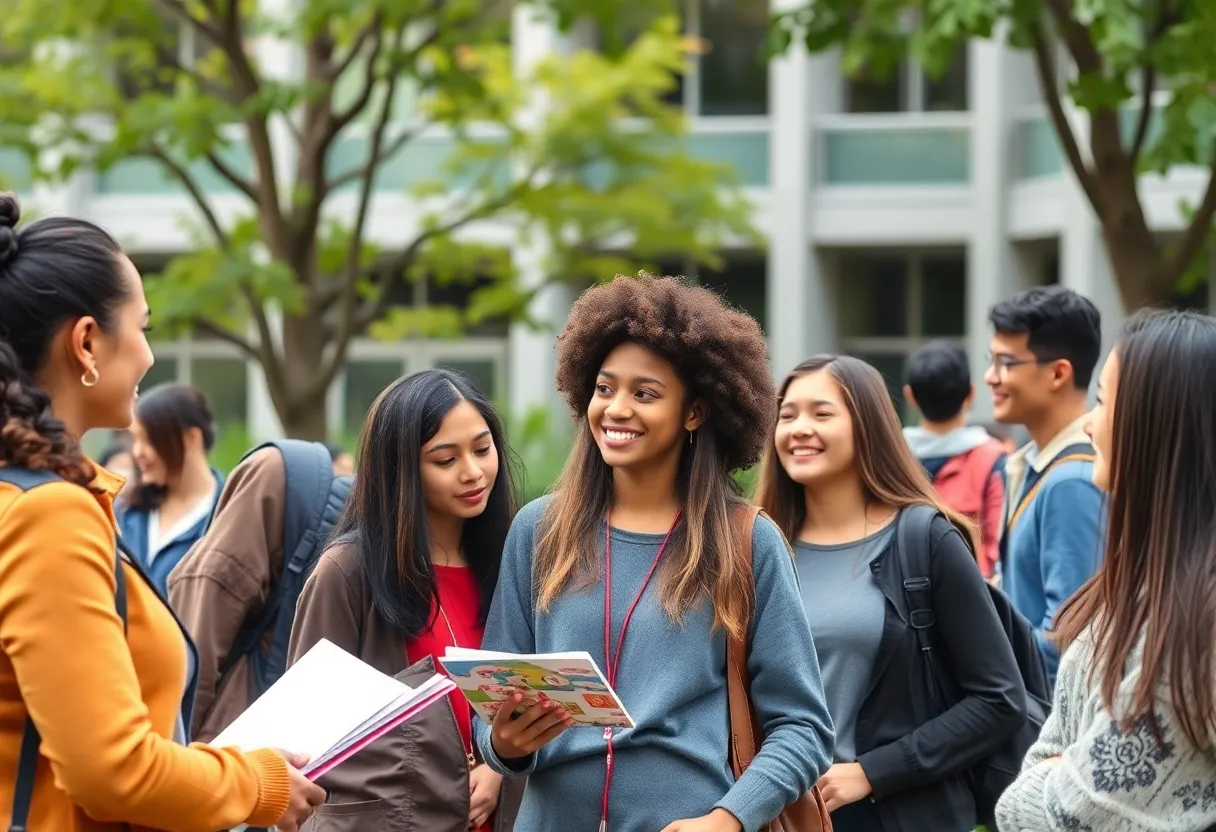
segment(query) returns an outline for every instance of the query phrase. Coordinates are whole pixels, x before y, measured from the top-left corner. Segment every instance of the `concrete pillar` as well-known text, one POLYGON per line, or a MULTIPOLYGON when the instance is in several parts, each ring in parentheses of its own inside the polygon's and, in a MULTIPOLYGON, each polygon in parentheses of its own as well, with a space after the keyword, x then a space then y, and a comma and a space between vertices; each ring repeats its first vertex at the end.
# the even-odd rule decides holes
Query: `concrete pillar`
MULTIPOLYGON (((812 190, 815 186, 814 115, 816 108, 816 92, 832 82, 836 75, 834 61, 829 56, 812 56, 796 41, 788 51, 770 62, 770 163, 769 178, 773 210, 767 269, 767 310, 769 349, 774 377, 780 378, 811 353, 833 349, 836 344, 834 304, 811 239, 812 190)), ((801 6, 801 0, 773 0, 772 11, 777 12, 801 6)))
MULTIPOLYGON (((1012 126, 1010 120, 1016 91, 1011 82, 1015 80, 1011 71, 1012 57, 1001 33, 990 40, 972 40, 969 45, 969 97, 971 118, 970 167, 975 220, 967 243, 966 342, 973 384, 980 390, 986 367, 985 359, 991 336, 988 314, 994 304, 1024 288, 1031 282, 1008 234, 1008 205, 1012 126)), ((981 393, 975 397, 972 418, 983 419, 990 417, 992 408, 990 397, 981 393)))
MULTIPOLYGON (((529 308, 529 317, 541 324, 538 328, 515 322, 510 328, 508 342, 508 404, 513 415, 520 416, 537 407, 556 407, 558 402, 554 389, 555 358, 554 341, 557 330, 564 321, 569 308, 569 293, 561 286, 547 286, 536 295, 529 308)), ((565 40, 542 10, 529 4, 518 4, 513 13, 512 56, 516 75, 528 74, 536 63, 552 53, 568 48, 565 40)), ((546 268, 548 242, 536 234, 529 238, 517 240, 512 250, 512 259, 524 286, 533 287, 543 285, 549 277, 546 268)), ((542 118, 547 102, 537 90, 526 118, 536 121, 542 118)))

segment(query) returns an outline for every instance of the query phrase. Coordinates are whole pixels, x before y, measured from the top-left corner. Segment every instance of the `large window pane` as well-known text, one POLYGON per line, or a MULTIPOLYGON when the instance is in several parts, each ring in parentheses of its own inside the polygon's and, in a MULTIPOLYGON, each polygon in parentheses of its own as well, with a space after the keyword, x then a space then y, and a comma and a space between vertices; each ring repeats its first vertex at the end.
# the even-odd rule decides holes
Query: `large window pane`
POLYGON ((766 284, 766 264, 763 259, 730 261, 722 272, 701 273, 699 283, 716 291, 731 305, 751 315, 763 330, 766 322, 767 289, 766 284))
POLYGON ((845 111, 853 113, 877 113, 898 112, 904 110, 904 65, 881 76, 864 70, 855 77, 846 78, 845 99, 845 111))
POLYGON ((383 389, 403 375, 405 369, 403 359, 361 359, 348 362, 345 373, 345 392, 343 406, 345 432, 350 436, 361 432, 369 409, 383 389))
POLYGON ((191 364, 191 374, 192 384, 204 393, 208 399, 216 422, 221 428, 246 425, 248 416, 248 391, 247 378, 248 368, 245 360, 233 358, 193 358, 191 364))
POLYGON ((473 381, 476 387, 491 401, 495 400, 497 392, 496 385, 496 363, 491 359, 471 359, 467 360, 442 360, 437 363, 438 367, 454 370, 468 375, 473 381))
POLYGON ((929 337, 948 336, 960 336, 966 334, 966 266, 963 256, 951 257, 933 257, 922 260, 921 335, 929 337))
POLYGON ((160 384, 178 380, 179 364, 177 357, 161 357, 157 356, 153 365, 144 376, 140 383, 140 389, 145 392, 160 384))
POLYGON ((840 335, 844 336, 885 337, 899 337, 908 335, 907 315, 908 295, 908 258, 900 256, 853 257, 842 258, 838 286, 840 335))
POLYGON ((762 115, 768 113, 768 67, 764 52, 769 22, 767 3, 763 0, 701 0, 700 33, 709 50, 699 58, 700 90, 699 114, 705 116, 762 115))
POLYGON ((963 40, 951 65, 941 77, 931 79, 927 74, 922 74, 924 105, 925 111, 946 112, 964 112, 969 110, 968 81, 968 43, 963 40))
POLYGON ((875 353, 853 352, 852 354, 874 366, 883 377, 889 393, 902 421, 907 424, 908 418, 907 408, 902 393, 903 381, 907 357, 904 353, 889 353, 885 354, 875 353))

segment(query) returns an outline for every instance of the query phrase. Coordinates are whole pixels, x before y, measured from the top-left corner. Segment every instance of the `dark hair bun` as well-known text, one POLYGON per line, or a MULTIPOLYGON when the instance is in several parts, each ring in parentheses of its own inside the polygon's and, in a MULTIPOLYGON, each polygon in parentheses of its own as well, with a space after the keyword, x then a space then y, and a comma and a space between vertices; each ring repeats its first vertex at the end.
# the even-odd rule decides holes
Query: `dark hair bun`
POLYGON ((20 218, 20 207, 16 196, 10 192, 0 193, 0 264, 6 263, 17 251, 17 241, 14 229, 20 218))

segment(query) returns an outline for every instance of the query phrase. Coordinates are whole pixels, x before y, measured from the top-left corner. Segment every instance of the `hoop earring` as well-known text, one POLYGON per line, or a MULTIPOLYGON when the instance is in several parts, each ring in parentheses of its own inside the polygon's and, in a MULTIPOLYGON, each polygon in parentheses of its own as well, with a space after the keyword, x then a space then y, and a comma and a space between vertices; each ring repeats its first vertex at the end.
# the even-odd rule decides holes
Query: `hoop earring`
POLYGON ((99 382, 99 373, 95 366, 83 373, 80 380, 82 385, 88 388, 94 387, 99 382))

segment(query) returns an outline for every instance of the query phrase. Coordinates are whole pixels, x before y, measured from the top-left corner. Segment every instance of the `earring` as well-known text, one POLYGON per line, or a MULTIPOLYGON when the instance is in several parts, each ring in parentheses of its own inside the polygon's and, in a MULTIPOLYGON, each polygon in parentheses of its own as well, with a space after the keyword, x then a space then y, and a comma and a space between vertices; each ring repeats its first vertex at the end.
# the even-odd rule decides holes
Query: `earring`
POLYGON ((693 445, 695 429, 689 428, 688 431, 688 435, 689 445, 691 446, 693 445))
POLYGON ((89 388, 93 387, 99 382, 99 373, 95 366, 83 373, 80 380, 82 385, 89 388))

